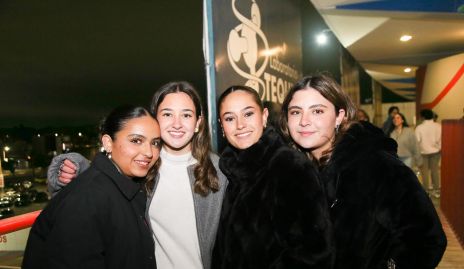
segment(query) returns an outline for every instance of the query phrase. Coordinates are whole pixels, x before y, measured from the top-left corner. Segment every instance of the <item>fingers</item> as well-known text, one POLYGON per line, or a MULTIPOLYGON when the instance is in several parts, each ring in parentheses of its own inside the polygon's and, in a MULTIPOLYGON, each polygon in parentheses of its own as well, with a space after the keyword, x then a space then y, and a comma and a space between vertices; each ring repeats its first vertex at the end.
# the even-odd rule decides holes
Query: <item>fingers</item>
POLYGON ((70 173, 75 173, 77 169, 77 166, 71 161, 67 159, 62 163, 62 165, 61 170, 70 173))
POLYGON ((70 183, 75 176, 76 175, 65 173, 61 173, 59 177, 58 178, 61 183, 66 184, 70 183))
POLYGON ((60 168, 60 170, 61 174, 65 173, 67 174, 71 174, 75 175, 76 173, 76 168, 72 168, 68 166, 64 165, 63 164, 60 168))
POLYGON ((61 183, 66 184, 67 184, 73 180, 77 175, 76 173, 77 167, 74 163, 68 160, 66 160, 60 165, 60 169, 58 172, 58 179, 61 183))

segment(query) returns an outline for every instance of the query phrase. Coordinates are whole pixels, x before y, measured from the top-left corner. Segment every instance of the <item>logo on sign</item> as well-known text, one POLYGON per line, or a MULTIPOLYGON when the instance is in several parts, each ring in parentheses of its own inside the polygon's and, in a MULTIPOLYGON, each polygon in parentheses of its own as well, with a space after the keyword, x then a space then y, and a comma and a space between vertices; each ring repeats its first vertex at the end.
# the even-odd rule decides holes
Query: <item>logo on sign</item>
POLYGON ((259 7, 255 0, 251 0, 250 11, 250 16, 245 16, 238 11, 235 4, 237 0, 231 0, 232 10, 234 15, 240 23, 230 31, 227 43, 227 52, 229 61, 234 71, 242 77, 246 79, 245 85, 254 88, 259 94, 262 100, 282 103, 286 93, 293 83, 281 78, 280 74, 295 80, 302 76, 299 72, 289 65, 279 61, 278 54, 285 54, 287 47, 285 43, 281 46, 270 48, 266 36, 261 28, 261 15, 259 7), (279 75, 277 76, 266 72, 267 66, 279 75), (261 56, 263 60, 258 61, 261 56))

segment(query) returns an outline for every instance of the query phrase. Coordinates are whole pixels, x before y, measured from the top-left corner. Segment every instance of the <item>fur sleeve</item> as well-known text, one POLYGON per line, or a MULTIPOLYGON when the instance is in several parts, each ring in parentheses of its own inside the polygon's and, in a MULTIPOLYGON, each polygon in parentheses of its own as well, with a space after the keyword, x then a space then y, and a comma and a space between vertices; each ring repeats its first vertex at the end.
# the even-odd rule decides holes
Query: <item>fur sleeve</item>
POLYGON ((280 255, 272 263, 274 268, 330 268, 332 263, 333 255, 331 228, 326 200, 315 169, 304 155, 290 149, 286 149, 279 152, 269 165, 270 169, 269 179, 274 183, 273 193, 274 201, 271 217, 275 226, 277 239, 282 248, 280 255))

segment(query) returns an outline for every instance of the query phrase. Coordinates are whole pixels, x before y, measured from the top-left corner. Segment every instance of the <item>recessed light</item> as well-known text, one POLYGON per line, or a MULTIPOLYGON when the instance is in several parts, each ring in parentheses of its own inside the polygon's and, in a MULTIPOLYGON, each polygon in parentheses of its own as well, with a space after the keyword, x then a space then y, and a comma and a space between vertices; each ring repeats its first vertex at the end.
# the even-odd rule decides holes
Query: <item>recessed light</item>
POLYGON ((316 41, 319 45, 323 45, 327 43, 327 39, 328 39, 326 34, 325 33, 321 33, 316 36, 316 41))
POLYGON ((406 73, 408 73, 412 71, 412 69, 408 67, 409 68, 405 68, 404 71, 406 73))
POLYGON ((404 35, 400 37, 400 41, 405 42, 406 42, 412 39, 412 36, 410 35, 404 35))

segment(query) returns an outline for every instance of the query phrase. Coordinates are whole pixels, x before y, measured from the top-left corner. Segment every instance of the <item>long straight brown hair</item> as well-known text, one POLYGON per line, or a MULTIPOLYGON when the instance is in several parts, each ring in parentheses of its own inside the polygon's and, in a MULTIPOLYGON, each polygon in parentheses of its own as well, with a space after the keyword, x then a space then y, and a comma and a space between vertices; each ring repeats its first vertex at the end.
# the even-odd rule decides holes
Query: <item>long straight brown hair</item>
POLYGON ((198 128, 198 132, 194 133, 191 143, 192 147, 192 155, 198 162, 194 169, 194 175, 195 179, 194 186, 194 192, 206 197, 210 191, 215 192, 219 190, 219 184, 217 172, 210 158, 211 150, 210 134, 206 119, 205 119, 201 100, 196 90, 191 83, 184 81, 179 81, 177 82, 170 82, 162 86, 153 96, 150 108, 153 115, 157 116, 157 111, 159 106, 168 94, 181 92, 187 94, 191 99, 195 107, 195 114, 197 118, 202 118, 198 128))

